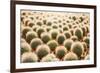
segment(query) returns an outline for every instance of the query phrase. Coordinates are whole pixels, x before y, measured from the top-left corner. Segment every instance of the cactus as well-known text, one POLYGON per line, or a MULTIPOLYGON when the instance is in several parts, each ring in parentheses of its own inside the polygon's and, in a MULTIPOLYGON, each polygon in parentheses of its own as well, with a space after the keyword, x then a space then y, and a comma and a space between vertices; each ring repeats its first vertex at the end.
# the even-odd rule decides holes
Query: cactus
POLYGON ((76 28, 74 32, 74 36, 75 34, 78 38, 78 40, 81 40, 83 37, 83 33, 82 29, 78 28, 76 28))
POLYGON ((22 38, 26 39, 26 34, 28 31, 32 31, 32 29, 31 28, 27 26, 28 27, 23 27, 22 32, 22 38))
POLYGON ((78 37, 76 36, 71 36, 71 39, 74 41, 78 41, 78 37))
POLYGON ((73 35, 68 31, 64 31, 64 36, 65 34, 66 38, 69 38, 73 35))
POLYGON ((21 57, 21 62, 24 63, 31 63, 39 61, 38 60, 38 58, 36 54, 31 52, 26 52, 28 53, 24 53, 21 57))
POLYGON ((44 43, 46 43, 51 40, 51 35, 46 32, 45 32, 41 34, 41 38, 44 43))
POLYGON ((50 48, 53 52, 58 45, 58 43, 54 40, 52 40, 47 43, 47 44, 50 48))
POLYGON ((64 45, 69 52, 71 48, 72 43, 73 45, 73 40, 69 39, 68 39, 64 41, 64 45))
POLYGON ((43 24, 43 23, 38 21, 37 24, 38 26, 42 26, 43 24))
POLYGON ((53 30, 50 30, 50 32, 52 39, 56 39, 56 38, 59 33, 59 31, 55 29, 51 29, 53 30))
POLYGON ((32 49, 35 50, 37 47, 38 46, 42 44, 43 44, 42 40, 38 38, 34 38, 36 39, 32 39, 30 43, 32 49))
POLYGON ((78 58, 76 54, 72 52, 67 53, 64 57, 63 60, 66 61, 78 60, 78 58))
POLYGON ((53 23, 49 21, 48 23, 47 21, 47 26, 51 26, 52 24, 53 23))
POLYGON ((32 39, 33 39, 38 37, 37 33, 33 31, 29 31, 28 33, 27 31, 26 38, 27 42, 30 43, 32 39))
POLYGON ((41 28, 37 28, 36 32, 37 32, 39 38, 40 38, 42 33, 45 32, 45 29, 40 27, 41 28))
POLYGON ((29 22, 28 25, 30 27, 34 26, 36 24, 32 22, 29 22))
POLYGON ((21 54, 25 53, 26 52, 31 52, 32 50, 29 44, 25 42, 24 42, 22 43, 21 44, 21 54))
POLYGON ((87 30, 85 26, 82 26, 81 28, 83 32, 83 36, 85 36, 87 32, 87 30))
POLYGON ((90 38, 88 37, 84 37, 83 40, 87 45, 88 49, 89 48, 90 42, 90 38))
POLYGON ((32 27, 32 30, 36 32, 36 31, 38 27, 39 26, 35 25, 32 27))
POLYGON ((53 54, 50 54, 46 55, 46 56, 42 58, 41 62, 48 62, 59 61, 58 57, 57 59, 56 56, 53 54))
POLYGON ((36 50, 36 53, 40 59, 44 57, 45 56, 50 53, 50 49, 47 45, 41 44, 43 45, 39 45, 36 50))
POLYGON ((58 58, 62 59, 67 52, 67 49, 63 46, 59 46, 55 49, 55 53, 58 58))
POLYGON ((69 30, 69 28, 66 24, 64 27, 63 25, 63 31, 65 31, 69 30))
POLYGON ((61 45, 62 45, 66 38, 64 34, 59 34, 57 37, 57 42, 61 45))
POLYGON ((73 52, 80 58, 84 51, 84 50, 83 46, 81 42, 74 42, 71 47, 71 51, 73 52))
POLYGON ((58 28, 57 24, 53 24, 52 27, 53 29, 57 29, 58 28))

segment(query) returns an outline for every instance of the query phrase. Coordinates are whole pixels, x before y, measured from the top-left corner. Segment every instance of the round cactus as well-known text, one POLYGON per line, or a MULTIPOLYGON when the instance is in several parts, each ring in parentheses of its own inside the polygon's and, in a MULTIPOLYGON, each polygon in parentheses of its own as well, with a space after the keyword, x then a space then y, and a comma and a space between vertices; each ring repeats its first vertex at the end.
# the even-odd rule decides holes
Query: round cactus
POLYGON ((41 62, 48 62, 59 61, 59 58, 58 60, 54 54, 49 54, 47 55, 46 56, 42 58, 41 62))
POLYGON ((69 52, 71 48, 72 43, 73 45, 73 40, 69 39, 68 39, 64 41, 64 45, 69 52))
POLYGON ((53 52, 58 45, 58 43, 54 40, 52 40, 47 43, 47 44, 50 48, 53 52))
POLYGON ((36 50, 36 52, 38 56, 40 59, 44 57, 45 56, 50 53, 50 48, 46 45, 42 44, 44 45, 39 45, 36 50))
POLYGON ((59 31, 55 29, 51 29, 53 30, 50 30, 50 32, 52 39, 56 39, 56 38, 59 33, 59 31))
POLYGON ((41 22, 37 22, 38 27, 39 26, 42 26, 44 24, 41 22))
POLYGON ((51 26, 52 24, 52 22, 47 22, 47 26, 51 26))
POLYGON ((32 49, 35 50, 37 47, 38 46, 42 44, 43 43, 41 39, 37 38, 33 39, 32 40, 30 43, 32 49))
POLYGON ((58 28, 57 24, 53 24, 52 27, 53 29, 57 29, 58 28))
POLYGON ((41 28, 37 28, 36 33, 37 31, 38 36, 41 37, 41 35, 44 31, 45 33, 45 29, 40 27, 41 28))
POLYGON ((83 36, 85 36, 87 32, 87 30, 85 26, 82 26, 81 28, 83 32, 83 36))
POLYGON ((83 40, 87 45, 88 49, 89 48, 90 42, 90 38, 88 37, 84 37, 83 40))
POLYGON ((24 63, 28 63, 37 62, 38 60, 38 58, 36 54, 31 52, 26 52, 28 53, 24 53, 21 57, 21 62, 24 63))
POLYGON ((84 51, 83 44, 82 46, 81 42, 74 42, 71 47, 71 51, 73 52, 80 58, 84 51))
POLYGON ((32 50, 29 44, 25 42, 24 42, 22 43, 21 44, 21 54, 25 53, 26 52, 31 52, 32 50))
POLYGON ((55 49, 55 53, 58 58, 62 59, 67 52, 67 49, 63 46, 59 46, 55 49))
POLYGON ((29 22, 28 25, 30 27, 34 26, 36 24, 33 22, 29 22))
POLYGON ((41 34, 41 38, 44 43, 46 43, 51 40, 51 35, 46 32, 45 32, 41 34))
POLYGON ((46 30, 48 33, 51 29, 51 27, 47 26, 46 25, 46 30))
POLYGON ((66 38, 64 34, 60 34, 57 36, 57 40, 58 44, 61 44, 59 45, 63 44, 63 43, 66 39, 66 38))
POLYGON ((70 38, 72 34, 68 31, 64 31, 64 36, 65 34, 66 38, 70 38))
POLYGON ((36 31, 38 27, 39 26, 35 25, 32 27, 32 30, 36 32, 36 31))
POLYGON ((74 32, 74 36, 75 34, 78 38, 78 40, 81 40, 83 37, 83 33, 82 29, 78 28, 76 28, 74 32))
POLYGON ((33 31, 28 31, 30 32, 27 32, 26 36, 26 40, 29 44, 31 41, 31 40, 38 37, 37 33, 33 31))
POLYGON ((78 60, 78 58, 76 54, 72 52, 67 53, 64 57, 63 60, 66 61, 78 60))
POLYGON ((31 28, 27 26, 28 27, 23 27, 22 32, 22 36, 25 40, 26 38, 26 34, 28 31, 32 31, 32 29, 31 28))
POLYGON ((63 31, 65 31, 69 30, 69 28, 66 24, 64 27, 63 25, 63 31))
POLYGON ((71 36, 71 39, 74 41, 78 41, 78 37, 76 36, 71 36))

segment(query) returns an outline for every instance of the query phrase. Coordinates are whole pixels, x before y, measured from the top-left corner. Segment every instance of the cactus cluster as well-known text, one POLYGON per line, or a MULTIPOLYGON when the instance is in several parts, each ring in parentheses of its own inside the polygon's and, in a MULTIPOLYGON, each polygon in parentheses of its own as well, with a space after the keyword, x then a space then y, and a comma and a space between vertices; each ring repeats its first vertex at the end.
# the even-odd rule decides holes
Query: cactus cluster
POLYGON ((64 61, 81 60, 89 60, 90 54, 90 26, 89 19, 90 21, 89 14, 87 13, 83 13, 65 12, 55 12, 33 11, 21 10, 21 30, 20 35, 21 33, 21 38, 20 42, 21 44, 20 48, 21 60, 22 63, 37 62, 47 62, 60 61, 64 61))

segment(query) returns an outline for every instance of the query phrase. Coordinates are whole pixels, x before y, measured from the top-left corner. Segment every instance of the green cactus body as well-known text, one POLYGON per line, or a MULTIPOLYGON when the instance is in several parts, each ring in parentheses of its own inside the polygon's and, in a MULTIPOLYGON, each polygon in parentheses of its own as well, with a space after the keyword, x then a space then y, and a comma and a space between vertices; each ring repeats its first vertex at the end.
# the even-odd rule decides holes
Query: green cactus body
POLYGON ((71 47, 71 51, 73 52, 80 58, 84 51, 83 44, 82 46, 81 42, 74 42, 71 47))
POLYGON ((63 31, 68 31, 69 29, 70 28, 66 25, 64 26, 63 27, 63 31))
POLYGON ((90 38, 88 37, 84 37, 83 40, 87 45, 88 49, 89 48, 90 42, 90 38))
POLYGON ((35 50, 37 47, 38 46, 42 44, 43 44, 42 40, 38 38, 34 38, 36 39, 32 39, 30 43, 32 49, 35 50))
POLYGON ((26 52, 28 53, 24 53, 21 57, 21 62, 24 63, 33 63, 38 61, 38 58, 36 54, 31 52, 26 52))
POLYGON ((55 29, 51 29, 53 30, 50 30, 50 32, 52 39, 56 39, 56 38, 59 33, 59 31, 55 29))
POLYGON ((74 32, 74 36, 75 34, 78 38, 78 40, 81 40, 83 37, 83 33, 82 29, 78 28, 76 28, 74 32))
POLYGON ((39 26, 42 26, 44 24, 41 22, 37 22, 38 27, 39 26))
POLYGON ((67 52, 67 49, 63 46, 59 46, 55 49, 55 53, 58 58, 62 59, 67 52))
POLYGON ((66 38, 69 38, 73 35, 68 31, 64 31, 64 36, 65 34, 66 38))
POLYGON ((39 45, 36 50, 36 53, 40 59, 44 57, 45 56, 50 53, 50 48, 48 46, 43 44, 44 45, 39 45))
POLYGON ((36 31, 40 39, 42 33, 45 32, 45 29, 40 27, 39 29, 38 27, 36 31))
POLYGON ((58 43, 54 40, 52 40, 47 43, 47 44, 50 48, 53 52, 58 45, 58 43))
POLYGON ((46 32, 45 32, 41 34, 41 38, 44 43, 46 43, 51 40, 51 35, 46 32))
POLYGON ((71 48, 72 43, 73 45, 73 40, 69 39, 68 39, 64 41, 64 45, 69 52, 71 48))
POLYGON ((31 52, 32 50, 29 44, 25 42, 24 42, 22 43, 21 44, 21 54, 25 53, 26 52, 31 52))
POLYGON ((78 60, 78 58, 76 54, 72 52, 70 52, 66 54, 63 59, 65 61, 69 61, 78 60))
POLYGON ((37 25, 36 25, 32 27, 32 30, 36 32, 36 31, 38 27, 37 25))
POLYGON ((26 38, 27 42, 30 43, 32 39, 33 39, 38 37, 37 33, 33 31, 29 31, 28 33, 27 31, 26 38))
POLYGON ((57 37, 57 41, 61 46, 63 43, 66 39, 65 35, 63 34, 59 34, 57 37))
POLYGON ((25 40, 26 38, 26 34, 28 31, 32 31, 32 29, 31 28, 27 26, 28 27, 24 27, 22 30, 22 36, 25 40))

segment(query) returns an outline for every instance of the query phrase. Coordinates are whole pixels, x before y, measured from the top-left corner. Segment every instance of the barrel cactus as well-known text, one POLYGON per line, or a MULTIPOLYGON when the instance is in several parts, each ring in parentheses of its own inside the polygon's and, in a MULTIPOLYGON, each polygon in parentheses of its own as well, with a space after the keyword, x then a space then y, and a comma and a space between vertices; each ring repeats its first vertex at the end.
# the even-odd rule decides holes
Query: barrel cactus
POLYGON ((27 32, 26 36, 26 40, 29 44, 31 41, 31 40, 38 37, 37 33, 33 31, 28 31, 30 32, 27 32))
POLYGON ((33 63, 38 61, 38 58, 36 54, 32 52, 26 52, 28 53, 24 53, 21 57, 21 62, 24 63, 33 63))
POLYGON ((71 51, 73 52, 80 58, 84 51, 84 50, 83 46, 81 42, 74 42, 71 47, 71 51))
POLYGON ((64 34, 60 34, 58 35, 56 41, 57 39, 58 44, 62 45, 63 43, 66 39, 65 35, 64 34))
POLYGON ((62 59, 67 52, 67 49, 63 46, 59 46, 55 49, 55 53, 58 58, 62 59))
POLYGON ((38 46, 42 44, 43 44, 42 40, 38 38, 34 38, 36 39, 32 39, 30 43, 32 49, 35 50, 37 47, 38 46))
POLYGON ((64 41, 64 45, 69 52, 73 43, 73 40, 69 39, 68 39, 64 41))
POLYGON ((69 38, 73 35, 68 31, 64 31, 64 36, 65 34, 66 38, 69 38))
POLYGON ((55 29, 51 29, 53 30, 50 30, 50 32, 52 39, 56 39, 56 38, 59 33, 59 31, 55 29))
POLYGON ((39 38, 40 38, 42 33, 45 32, 45 29, 40 27, 39 28, 38 27, 36 31, 37 33, 39 38))
POLYGON ((47 44, 50 48, 53 52, 55 49, 58 45, 57 41, 53 40, 49 41, 47 44))
POLYGON ((74 32, 74 36, 75 34, 78 38, 78 40, 81 40, 83 37, 83 32, 81 28, 76 28, 74 32))
POLYGON ((38 26, 42 26, 44 24, 42 22, 38 21, 37 24, 38 26))
POLYGON ((67 53, 64 57, 63 60, 66 61, 78 60, 78 56, 74 53, 72 52, 67 53))
POLYGON ((78 37, 74 35, 75 36, 71 36, 71 39, 74 41, 78 41, 78 37))
POLYGON ((26 38, 26 34, 28 31, 32 31, 32 29, 31 28, 27 26, 28 27, 23 27, 22 32, 22 36, 25 40, 26 38))
POLYGON ((88 37, 84 37, 83 40, 87 45, 88 49, 89 48, 90 42, 90 38, 88 37))
POLYGON ((30 27, 34 26, 36 24, 33 22, 29 22, 28 25, 30 27))
POLYGON ((21 54, 25 53, 26 52, 31 52, 32 50, 29 44, 25 42, 24 42, 22 43, 21 44, 21 54))
POLYGON ((59 61, 58 57, 57 59, 56 56, 53 54, 49 54, 47 55, 41 59, 41 62, 50 62, 59 61))
POLYGON ((45 56, 50 53, 50 49, 49 46, 42 44, 43 45, 39 45, 36 50, 36 53, 40 59, 44 57, 45 56))
POLYGON ((68 31, 69 29, 70 28, 66 25, 64 26, 63 27, 63 31, 68 31))

